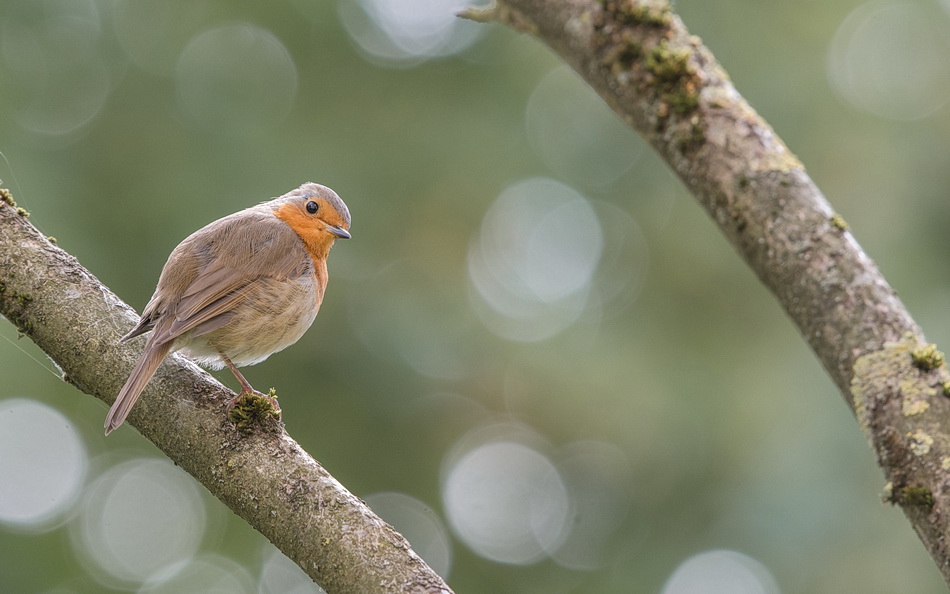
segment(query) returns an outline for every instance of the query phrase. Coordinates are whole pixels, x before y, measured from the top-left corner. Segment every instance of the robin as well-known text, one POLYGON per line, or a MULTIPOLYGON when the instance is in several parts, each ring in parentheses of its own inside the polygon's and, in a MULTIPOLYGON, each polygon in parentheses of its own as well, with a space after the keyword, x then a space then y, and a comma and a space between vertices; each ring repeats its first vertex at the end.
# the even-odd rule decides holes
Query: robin
POLYGON ((120 340, 120 344, 151 330, 142 354, 104 421, 106 436, 123 423, 144 388, 168 352, 181 350, 204 366, 215 370, 229 367, 242 387, 239 397, 256 392, 236 367, 256 364, 296 342, 313 323, 324 296, 328 278, 326 259, 335 239, 349 239, 350 214, 346 205, 332 189, 315 183, 307 183, 289 193, 215 221, 191 234, 172 251, 161 273, 156 290, 144 310, 138 325, 120 340))

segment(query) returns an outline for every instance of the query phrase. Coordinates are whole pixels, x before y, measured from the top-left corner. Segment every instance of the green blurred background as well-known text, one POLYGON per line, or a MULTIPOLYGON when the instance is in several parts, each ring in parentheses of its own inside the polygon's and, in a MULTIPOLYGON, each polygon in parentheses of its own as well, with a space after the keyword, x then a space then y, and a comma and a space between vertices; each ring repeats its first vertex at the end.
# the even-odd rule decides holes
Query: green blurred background
MULTIPOLYGON (((288 431, 341 481, 397 526, 458 592, 943 592, 940 575, 899 510, 880 502, 884 480, 849 410, 791 324, 668 169, 540 43, 504 28, 457 21, 455 0, 371 0, 246 2, 142 0, 2 0, 0 21, 0 176, 35 223, 137 310, 147 302, 167 254, 182 238, 208 222, 312 180, 334 187, 351 208, 353 240, 337 244, 329 261, 331 282, 317 323, 299 343, 244 373, 257 388, 278 387, 288 431)), ((737 86, 797 154, 936 343, 950 344, 948 250, 950 166, 950 1, 679 1, 675 8, 724 64, 737 86)), ((128 426, 103 439, 104 404, 62 383, 43 354, 4 320, 0 330, 0 592, 311 592, 305 576, 128 426)))

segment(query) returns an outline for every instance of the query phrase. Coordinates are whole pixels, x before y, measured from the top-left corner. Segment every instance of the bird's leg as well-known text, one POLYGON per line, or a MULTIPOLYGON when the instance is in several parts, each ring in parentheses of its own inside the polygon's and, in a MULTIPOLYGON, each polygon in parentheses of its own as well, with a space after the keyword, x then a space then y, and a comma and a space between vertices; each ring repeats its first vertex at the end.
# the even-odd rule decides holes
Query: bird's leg
POLYGON ((242 388, 239 396, 246 394, 259 394, 264 395, 255 390, 228 357, 223 354, 220 354, 222 359, 234 375, 240 384, 242 388))
POLYGON ((234 375, 237 380, 240 384, 242 388, 241 392, 233 399, 229 402, 228 409, 229 411, 233 409, 239 399, 245 395, 253 394, 266 399, 271 402, 278 414, 281 409, 276 399, 255 390, 248 381, 228 357, 221 353, 220 355, 222 359, 234 375))

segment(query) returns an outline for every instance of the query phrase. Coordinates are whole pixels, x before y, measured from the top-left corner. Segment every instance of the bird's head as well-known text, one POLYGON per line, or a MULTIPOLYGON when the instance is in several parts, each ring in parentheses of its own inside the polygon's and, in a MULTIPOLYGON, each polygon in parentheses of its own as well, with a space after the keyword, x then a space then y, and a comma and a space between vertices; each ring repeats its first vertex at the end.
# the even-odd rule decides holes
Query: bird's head
POLYGON ((348 208, 339 196, 330 188, 311 182, 267 203, 272 209, 275 215, 289 225, 301 238, 314 258, 325 257, 336 238, 347 239, 351 237, 349 230, 351 220, 348 208))

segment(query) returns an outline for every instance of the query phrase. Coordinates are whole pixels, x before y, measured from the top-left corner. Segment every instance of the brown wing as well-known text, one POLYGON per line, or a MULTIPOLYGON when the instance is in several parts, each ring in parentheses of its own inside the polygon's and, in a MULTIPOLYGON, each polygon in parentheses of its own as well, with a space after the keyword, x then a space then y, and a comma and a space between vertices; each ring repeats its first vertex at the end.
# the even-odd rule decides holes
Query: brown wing
POLYGON ((255 207, 218 220, 192 234, 174 250, 164 268, 155 294, 143 313, 142 320, 130 336, 147 331, 162 320, 149 342, 162 345, 193 329, 202 334, 212 331, 227 323, 234 307, 240 303, 254 284, 266 279, 292 279, 309 272, 311 264, 302 242, 294 231, 267 210, 255 207))

